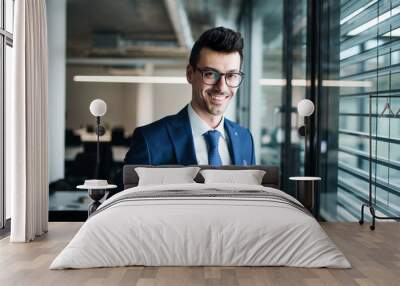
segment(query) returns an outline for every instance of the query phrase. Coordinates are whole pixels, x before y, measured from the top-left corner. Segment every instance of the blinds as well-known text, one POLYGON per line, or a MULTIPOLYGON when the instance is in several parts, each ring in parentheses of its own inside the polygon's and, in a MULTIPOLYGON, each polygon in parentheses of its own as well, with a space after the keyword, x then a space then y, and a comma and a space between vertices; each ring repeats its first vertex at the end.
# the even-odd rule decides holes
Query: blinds
POLYGON ((338 220, 358 220, 360 216, 360 206, 367 201, 368 196, 369 160, 369 136, 370 132, 368 122, 369 94, 383 96, 373 101, 372 111, 373 123, 372 129, 373 139, 372 151, 374 155, 372 160, 373 164, 373 191, 378 215, 387 216, 398 216, 400 212, 400 112, 396 118, 396 112, 400 109, 400 0, 341 0, 340 7, 340 80, 358 82, 352 87, 340 87, 339 140, 338 207, 338 220), (386 109, 384 115, 380 117, 386 103, 390 104, 393 114, 386 109))

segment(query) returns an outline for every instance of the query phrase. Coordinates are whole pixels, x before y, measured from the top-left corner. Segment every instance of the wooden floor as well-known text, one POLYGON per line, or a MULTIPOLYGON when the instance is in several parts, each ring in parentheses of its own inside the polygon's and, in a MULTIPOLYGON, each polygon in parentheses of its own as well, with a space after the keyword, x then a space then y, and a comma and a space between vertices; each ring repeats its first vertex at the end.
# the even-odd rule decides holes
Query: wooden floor
POLYGON ((379 222, 375 231, 370 231, 368 225, 361 226, 356 223, 322 223, 323 227, 344 253, 352 264, 353 268, 348 270, 336 269, 314 269, 279 267, 131 267, 76 270, 48 270, 49 264, 73 236, 80 227, 82 223, 50 223, 48 234, 31 243, 23 244, 9 243, 8 237, 0 241, 0 286, 35 285, 69 286, 80 285, 165 285, 169 286, 190 285, 225 285, 229 286, 240 285, 258 286, 265 285, 360 285, 382 285, 387 286, 400 284, 400 223, 389 223, 379 222))

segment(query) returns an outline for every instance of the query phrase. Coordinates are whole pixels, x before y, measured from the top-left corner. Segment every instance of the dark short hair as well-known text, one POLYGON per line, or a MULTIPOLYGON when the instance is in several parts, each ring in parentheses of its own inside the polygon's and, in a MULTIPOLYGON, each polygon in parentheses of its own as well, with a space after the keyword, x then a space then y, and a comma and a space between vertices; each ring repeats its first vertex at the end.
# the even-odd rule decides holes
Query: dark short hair
POLYGON ((208 30, 204 32, 194 44, 190 55, 189 62, 191 66, 195 67, 199 60, 201 48, 208 48, 214 51, 228 53, 238 52, 242 63, 243 57, 243 39, 240 33, 228 28, 220 27, 216 27, 208 30))

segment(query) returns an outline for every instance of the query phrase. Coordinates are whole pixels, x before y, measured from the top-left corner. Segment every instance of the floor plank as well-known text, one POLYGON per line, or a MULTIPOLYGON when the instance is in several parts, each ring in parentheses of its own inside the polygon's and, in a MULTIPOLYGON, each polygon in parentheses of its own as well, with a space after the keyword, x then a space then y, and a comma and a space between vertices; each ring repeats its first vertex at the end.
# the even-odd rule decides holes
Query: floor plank
POLYGON ((49 233, 30 243, 10 243, 8 238, 0 240, 0 285, 4 286, 31 285, 86 285, 125 285, 148 286, 177 286, 184 285, 205 286, 226 285, 233 286, 300 285, 309 286, 330 285, 383 286, 399 285, 397 277, 400 272, 400 223, 386 222, 378 223, 375 231, 370 231, 368 225, 361 226, 356 223, 320 223, 330 237, 344 253, 352 264, 353 269, 316 269, 281 267, 146 267, 142 266, 77 270, 64 270, 50 271, 48 267, 57 254, 62 250, 78 230, 83 223, 73 223, 59 222, 49 224, 49 233))

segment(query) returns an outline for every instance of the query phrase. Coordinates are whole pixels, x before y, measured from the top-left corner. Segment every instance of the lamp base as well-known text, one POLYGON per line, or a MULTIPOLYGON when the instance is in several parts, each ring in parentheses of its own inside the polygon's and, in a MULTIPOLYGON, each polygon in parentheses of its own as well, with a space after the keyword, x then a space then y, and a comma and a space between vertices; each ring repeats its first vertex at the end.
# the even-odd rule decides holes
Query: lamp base
POLYGON ((103 136, 106 132, 105 128, 103 126, 99 125, 98 125, 95 130, 96 135, 101 136, 103 136))
POLYGON ((101 204, 100 201, 104 196, 106 194, 106 190, 104 189, 89 189, 88 192, 89 197, 94 201, 89 205, 88 210, 88 216, 89 216, 94 212, 95 212, 100 205, 101 204))
POLYGON ((306 133, 306 129, 304 125, 302 127, 301 125, 298 129, 298 134, 303 137, 304 137, 306 133))

